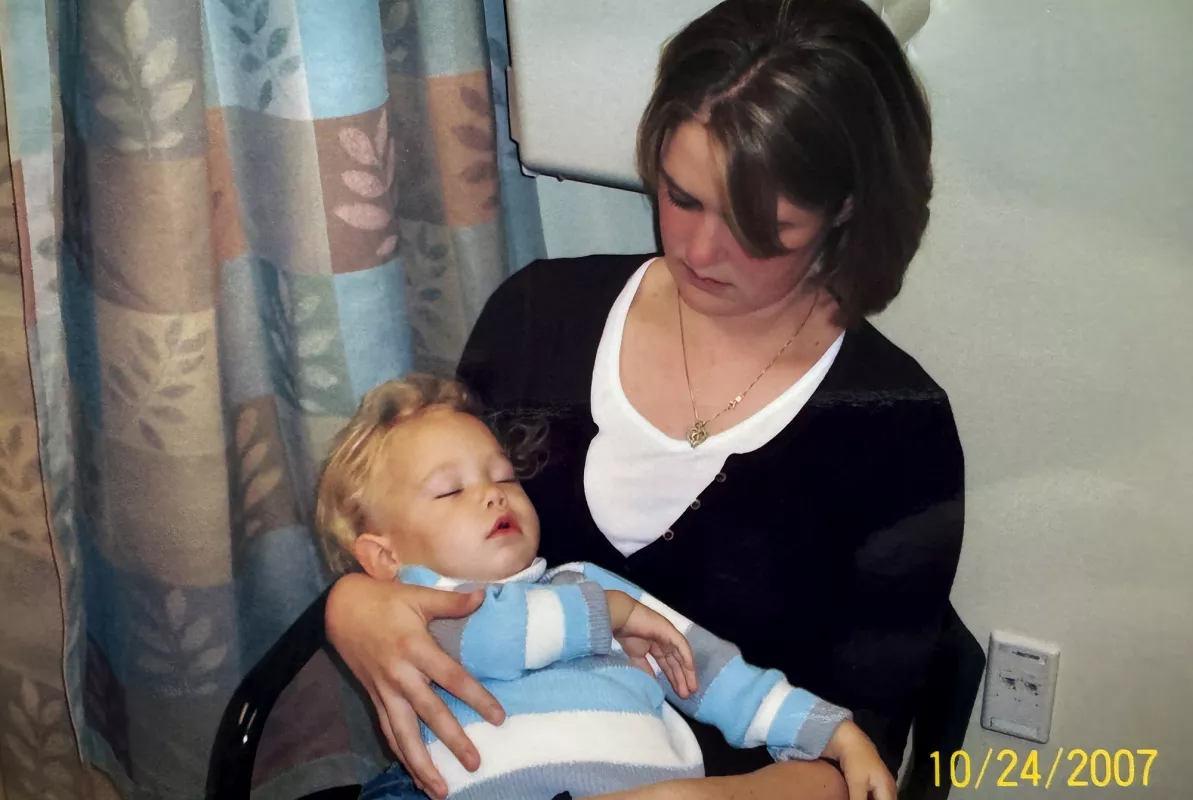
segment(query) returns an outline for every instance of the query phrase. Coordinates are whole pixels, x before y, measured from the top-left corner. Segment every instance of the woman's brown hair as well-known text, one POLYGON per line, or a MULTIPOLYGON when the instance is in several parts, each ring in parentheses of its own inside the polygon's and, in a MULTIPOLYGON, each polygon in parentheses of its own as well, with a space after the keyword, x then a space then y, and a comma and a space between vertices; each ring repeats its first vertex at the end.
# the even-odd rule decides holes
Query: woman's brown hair
POLYGON ((886 307, 896 297, 927 225, 932 187, 930 117, 926 98, 894 34, 862 0, 725 0, 683 29, 663 49, 653 96, 641 121, 638 136, 638 168, 646 187, 656 196, 666 138, 685 122, 696 121, 705 127, 722 153, 726 219, 739 243, 754 258, 782 255, 776 216, 778 197, 841 222, 828 230, 815 276, 838 300, 843 324, 849 325, 886 307))

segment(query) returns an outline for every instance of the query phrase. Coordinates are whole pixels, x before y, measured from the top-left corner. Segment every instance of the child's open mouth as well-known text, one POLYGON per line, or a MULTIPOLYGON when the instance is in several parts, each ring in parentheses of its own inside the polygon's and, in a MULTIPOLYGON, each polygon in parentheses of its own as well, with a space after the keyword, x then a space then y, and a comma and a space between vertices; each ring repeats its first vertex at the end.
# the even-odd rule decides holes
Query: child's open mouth
POLYGON ((515 516, 509 512, 499 517, 490 532, 488 538, 504 535, 521 533, 521 529, 515 516))

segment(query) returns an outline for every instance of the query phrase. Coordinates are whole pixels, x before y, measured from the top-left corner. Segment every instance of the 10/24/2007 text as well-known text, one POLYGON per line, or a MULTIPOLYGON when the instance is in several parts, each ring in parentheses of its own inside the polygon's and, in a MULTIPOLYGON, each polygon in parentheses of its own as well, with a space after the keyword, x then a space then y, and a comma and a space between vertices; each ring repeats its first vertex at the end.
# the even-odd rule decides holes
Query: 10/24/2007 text
POLYGON ((1041 755, 1035 748, 1023 757, 1012 749, 1003 749, 996 754, 990 747, 983 756, 975 778, 972 759, 967 751, 957 751, 950 755, 933 752, 931 756, 935 772, 935 784, 939 786, 947 784, 957 788, 979 788, 987 777, 992 761, 996 762, 993 768, 998 774, 994 785, 1001 788, 1039 787, 1042 783, 1047 790, 1053 786, 1078 787, 1105 787, 1114 784, 1121 787, 1149 785, 1153 765, 1158 755, 1156 749, 1118 750, 1097 749, 1093 750, 1059 748, 1052 759, 1043 758, 1043 763, 1052 765, 1045 775, 1040 771, 1041 755))

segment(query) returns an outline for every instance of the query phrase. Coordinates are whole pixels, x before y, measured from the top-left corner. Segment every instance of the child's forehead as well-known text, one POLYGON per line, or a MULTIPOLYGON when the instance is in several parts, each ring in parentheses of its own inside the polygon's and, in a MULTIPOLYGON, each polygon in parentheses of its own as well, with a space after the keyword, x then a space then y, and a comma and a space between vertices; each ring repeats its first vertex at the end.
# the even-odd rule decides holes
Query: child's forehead
POLYGON ((453 463, 471 456, 486 456, 501 452, 500 446, 487 426, 475 416, 445 407, 430 407, 417 416, 400 424, 387 438, 386 449, 392 467, 402 465, 416 473, 425 472, 438 466, 453 463))
POLYGON ((445 406, 428 406, 428 408, 396 427, 394 434, 401 437, 404 433, 413 438, 468 441, 475 442, 491 439, 492 435, 487 426, 474 415, 445 406))

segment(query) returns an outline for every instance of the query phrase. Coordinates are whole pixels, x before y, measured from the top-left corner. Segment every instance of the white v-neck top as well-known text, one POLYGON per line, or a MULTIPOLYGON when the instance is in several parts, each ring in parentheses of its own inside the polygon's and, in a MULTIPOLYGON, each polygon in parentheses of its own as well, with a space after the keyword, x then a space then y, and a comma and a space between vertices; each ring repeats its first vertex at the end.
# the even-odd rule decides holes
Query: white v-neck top
POLYGON ((629 307, 652 260, 642 265, 630 278, 609 312, 597 351, 591 389, 592 416, 599 429, 588 449, 584 474, 585 496, 594 522, 621 554, 628 556, 661 537, 720 472, 728 455, 759 449, 790 424, 824 378, 839 351, 844 335, 840 335, 810 370, 771 403, 738 424, 711 436, 695 449, 686 440, 671 438, 653 426, 631 405, 622 388, 620 376, 620 351, 629 307))

